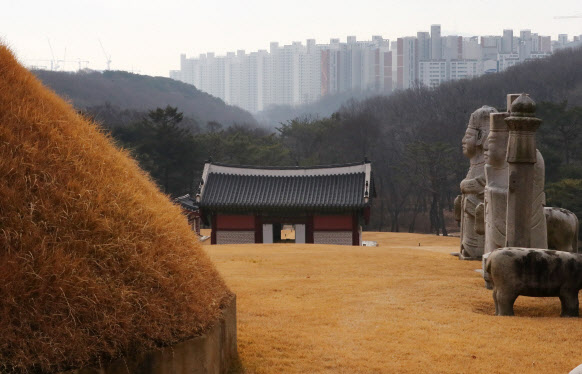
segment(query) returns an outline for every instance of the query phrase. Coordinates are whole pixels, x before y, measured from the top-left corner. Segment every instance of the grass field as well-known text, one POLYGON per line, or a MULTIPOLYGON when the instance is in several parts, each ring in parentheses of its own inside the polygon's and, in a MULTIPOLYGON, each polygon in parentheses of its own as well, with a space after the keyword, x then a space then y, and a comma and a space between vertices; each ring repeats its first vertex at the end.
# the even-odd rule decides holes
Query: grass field
POLYGON ((515 308, 516 317, 495 317, 491 291, 484 289, 482 277, 475 270, 481 263, 462 261, 448 254, 457 250, 459 239, 418 234, 364 233, 364 240, 376 240, 379 247, 284 244, 204 246, 231 289, 237 294, 238 314, 238 341, 243 373, 567 373, 582 362, 582 353, 578 346, 582 339, 582 319, 560 319, 560 301, 556 298, 518 298, 515 308))

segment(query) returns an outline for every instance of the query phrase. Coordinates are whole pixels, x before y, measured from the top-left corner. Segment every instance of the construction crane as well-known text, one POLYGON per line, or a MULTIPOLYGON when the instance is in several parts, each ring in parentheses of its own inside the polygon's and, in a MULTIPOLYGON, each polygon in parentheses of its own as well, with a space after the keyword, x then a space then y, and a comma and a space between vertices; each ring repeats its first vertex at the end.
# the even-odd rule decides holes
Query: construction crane
POLYGON ((58 61, 55 60, 54 54, 53 50, 52 45, 49 38, 47 36, 47 39, 51 53, 52 58, 50 62, 51 62, 51 71, 56 70, 59 68, 58 61))
POLYGON ((48 66, 44 65, 37 65, 37 63, 50 63, 52 67, 62 67, 61 71, 65 71, 64 66, 65 63, 72 64, 78 64, 78 71, 83 70, 81 69, 87 68, 90 62, 86 60, 82 60, 79 58, 76 60, 57 60, 55 65, 55 60, 34 59, 30 59, 26 60, 26 64, 33 69, 39 69, 46 70, 48 66), (63 65, 60 64, 63 63, 63 65))
POLYGON ((79 57, 78 62, 78 71, 81 71, 83 69, 82 64, 85 64, 85 68, 87 68, 89 64, 89 61, 85 60, 81 60, 79 57))
POLYGON ((54 62, 52 60, 36 59, 29 59, 25 61, 26 66, 30 69, 35 70, 47 70, 48 66, 43 63, 47 63, 46 62, 50 63, 54 62), (36 63, 41 63, 39 64, 36 63))
POLYGON ((106 59, 107 69, 105 70, 110 70, 111 59, 111 55, 108 55, 104 48, 100 39, 98 39, 102 50, 104 55, 106 59))
POLYGON ((62 60, 58 60, 57 62, 60 66, 60 63, 62 63, 62 67, 61 70, 64 71, 65 71, 65 66, 66 62, 69 62, 66 59, 66 49, 65 47, 63 59, 62 60))
POLYGON ((82 70, 84 64, 84 67, 87 67, 89 63, 90 62, 86 60, 82 60, 79 58, 76 60, 58 60, 59 66, 61 66, 61 70, 63 71, 67 70, 65 68, 65 64, 74 64, 78 64, 78 71, 82 70), (62 66, 61 64, 62 62, 62 66))

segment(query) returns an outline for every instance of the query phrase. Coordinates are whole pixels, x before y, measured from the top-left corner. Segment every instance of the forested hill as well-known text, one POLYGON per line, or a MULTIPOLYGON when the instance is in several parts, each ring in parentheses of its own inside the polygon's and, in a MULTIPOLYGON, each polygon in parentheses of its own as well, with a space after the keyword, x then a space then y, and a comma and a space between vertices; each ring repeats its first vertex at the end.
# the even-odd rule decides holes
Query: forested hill
POLYGON ((566 49, 556 53, 548 58, 531 61, 515 66, 502 73, 484 75, 479 78, 444 83, 433 89, 421 88, 402 91, 387 97, 376 97, 363 102, 364 106, 372 106, 378 114, 388 116, 387 123, 413 124, 417 128, 422 128, 421 135, 437 139, 447 140, 451 134, 462 134, 470 112, 483 105, 489 105, 501 110, 505 110, 506 102, 506 94, 527 92, 537 103, 546 102, 560 103, 567 101, 568 106, 582 106, 582 49, 566 49))
POLYGON ((186 116, 194 119, 199 125, 203 126, 212 121, 227 126, 237 123, 255 125, 256 121, 250 113, 238 107, 227 105, 220 99, 203 92, 193 86, 167 78, 141 75, 120 71, 112 71, 98 72, 94 71, 73 73, 38 70, 33 73, 48 86, 60 95, 70 100, 77 109, 84 109, 107 105, 124 110, 133 110, 142 112, 169 105, 178 108, 186 116))
MULTIPOLYGON (((544 121, 538 131, 537 144, 545 159, 548 203, 572 209, 582 218, 582 198, 575 201, 560 198, 557 190, 571 192, 572 180, 580 181, 575 186, 582 187, 582 49, 565 49, 548 58, 527 62, 513 67, 502 73, 487 75, 474 79, 449 82, 432 89, 422 87, 397 92, 388 97, 380 96, 344 105, 331 119, 347 125, 357 122, 358 128, 352 127, 353 133, 346 137, 354 144, 361 144, 351 159, 358 159, 366 155, 373 160, 379 198, 375 212, 379 214, 378 222, 385 222, 385 217, 389 217, 391 229, 396 231, 403 222, 412 226, 417 213, 429 210, 432 230, 442 224, 443 209, 451 209, 453 199, 459 192, 459 182, 464 178, 469 162, 461 153, 461 142, 471 113, 485 104, 502 111, 506 109, 506 94, 527 92, 538 104, 537 116, 544 121)), ((301 128, 298 122, 284 129, 288 131, 301 128)), ((571 196, 580 196, 578 190, 571 196)), ((307 153, 304 158, 312 157, 307 153)))
POLYGON ((500 109, 505 103, 504 93, 527 92, 537 101, 561 102, 565 100, 576 106, 582 105, 582 49, 572 49, 568 48, 557 52, 548 58, 530 61, 513 67, 502 73, 481 76, 475 79, 445 83, 434 90, 434 97, 439 97, 442 103, 447 102, 447 98, 454 98, 467 103, 472 102, 476 103, 485 101, 500 109))

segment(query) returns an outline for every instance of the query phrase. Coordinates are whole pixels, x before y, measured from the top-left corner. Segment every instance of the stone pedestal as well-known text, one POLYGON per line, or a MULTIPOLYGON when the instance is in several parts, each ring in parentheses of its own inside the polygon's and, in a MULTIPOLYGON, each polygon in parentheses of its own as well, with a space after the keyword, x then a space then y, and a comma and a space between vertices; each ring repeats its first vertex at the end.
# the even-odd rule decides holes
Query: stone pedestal
POLYGON ((204 335, 167 347, 154 351, 141 353, 134 356, 118 359, 106 366, 99 368, 84 368, 70 371, 60 374, 128 374, 132 373, 149 374, 178 374, 182 373, 197 374, 224 374, 232 372, 238 361, 237 342, 236 297, 234 294, 222 311, 221 315, 214 325, 204 335))

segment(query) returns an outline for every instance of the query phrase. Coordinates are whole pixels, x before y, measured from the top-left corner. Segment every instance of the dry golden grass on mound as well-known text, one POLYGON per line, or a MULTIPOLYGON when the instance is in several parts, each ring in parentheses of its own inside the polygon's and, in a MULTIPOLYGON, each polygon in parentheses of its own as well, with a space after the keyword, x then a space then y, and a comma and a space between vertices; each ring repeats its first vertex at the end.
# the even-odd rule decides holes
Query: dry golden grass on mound
POLYGON ((364 240, 377 240, 380 247, 357 247, 307 244, 237 245, 204 246, 237 296, 239 352, 244 373, 552 373, 567 373, 582 362, 579 344, 582 339, 582 319, 561 319, 559 298, 518 298, 515 309, 517 317, 495 317, 491 291, 484 289, 482 277, 473 270, 481 267, 479 262, 460 261, 448 253, 458 250, 459 239, 418 234, 372 233, 364 232, 364 240))
POLYGON ((217 319, 221 305, 229 295, 228 289, 197 241, 178 208, 173 206, 126 153, 115 148, 97 126, 78 115, 72 107, 46 88, 29 72, 19 65, 6 47, 0 46, 0 329, 0 372, 44 371, 49 372, 101 362, 120 355, 172 343, 199 334, 217 319))

